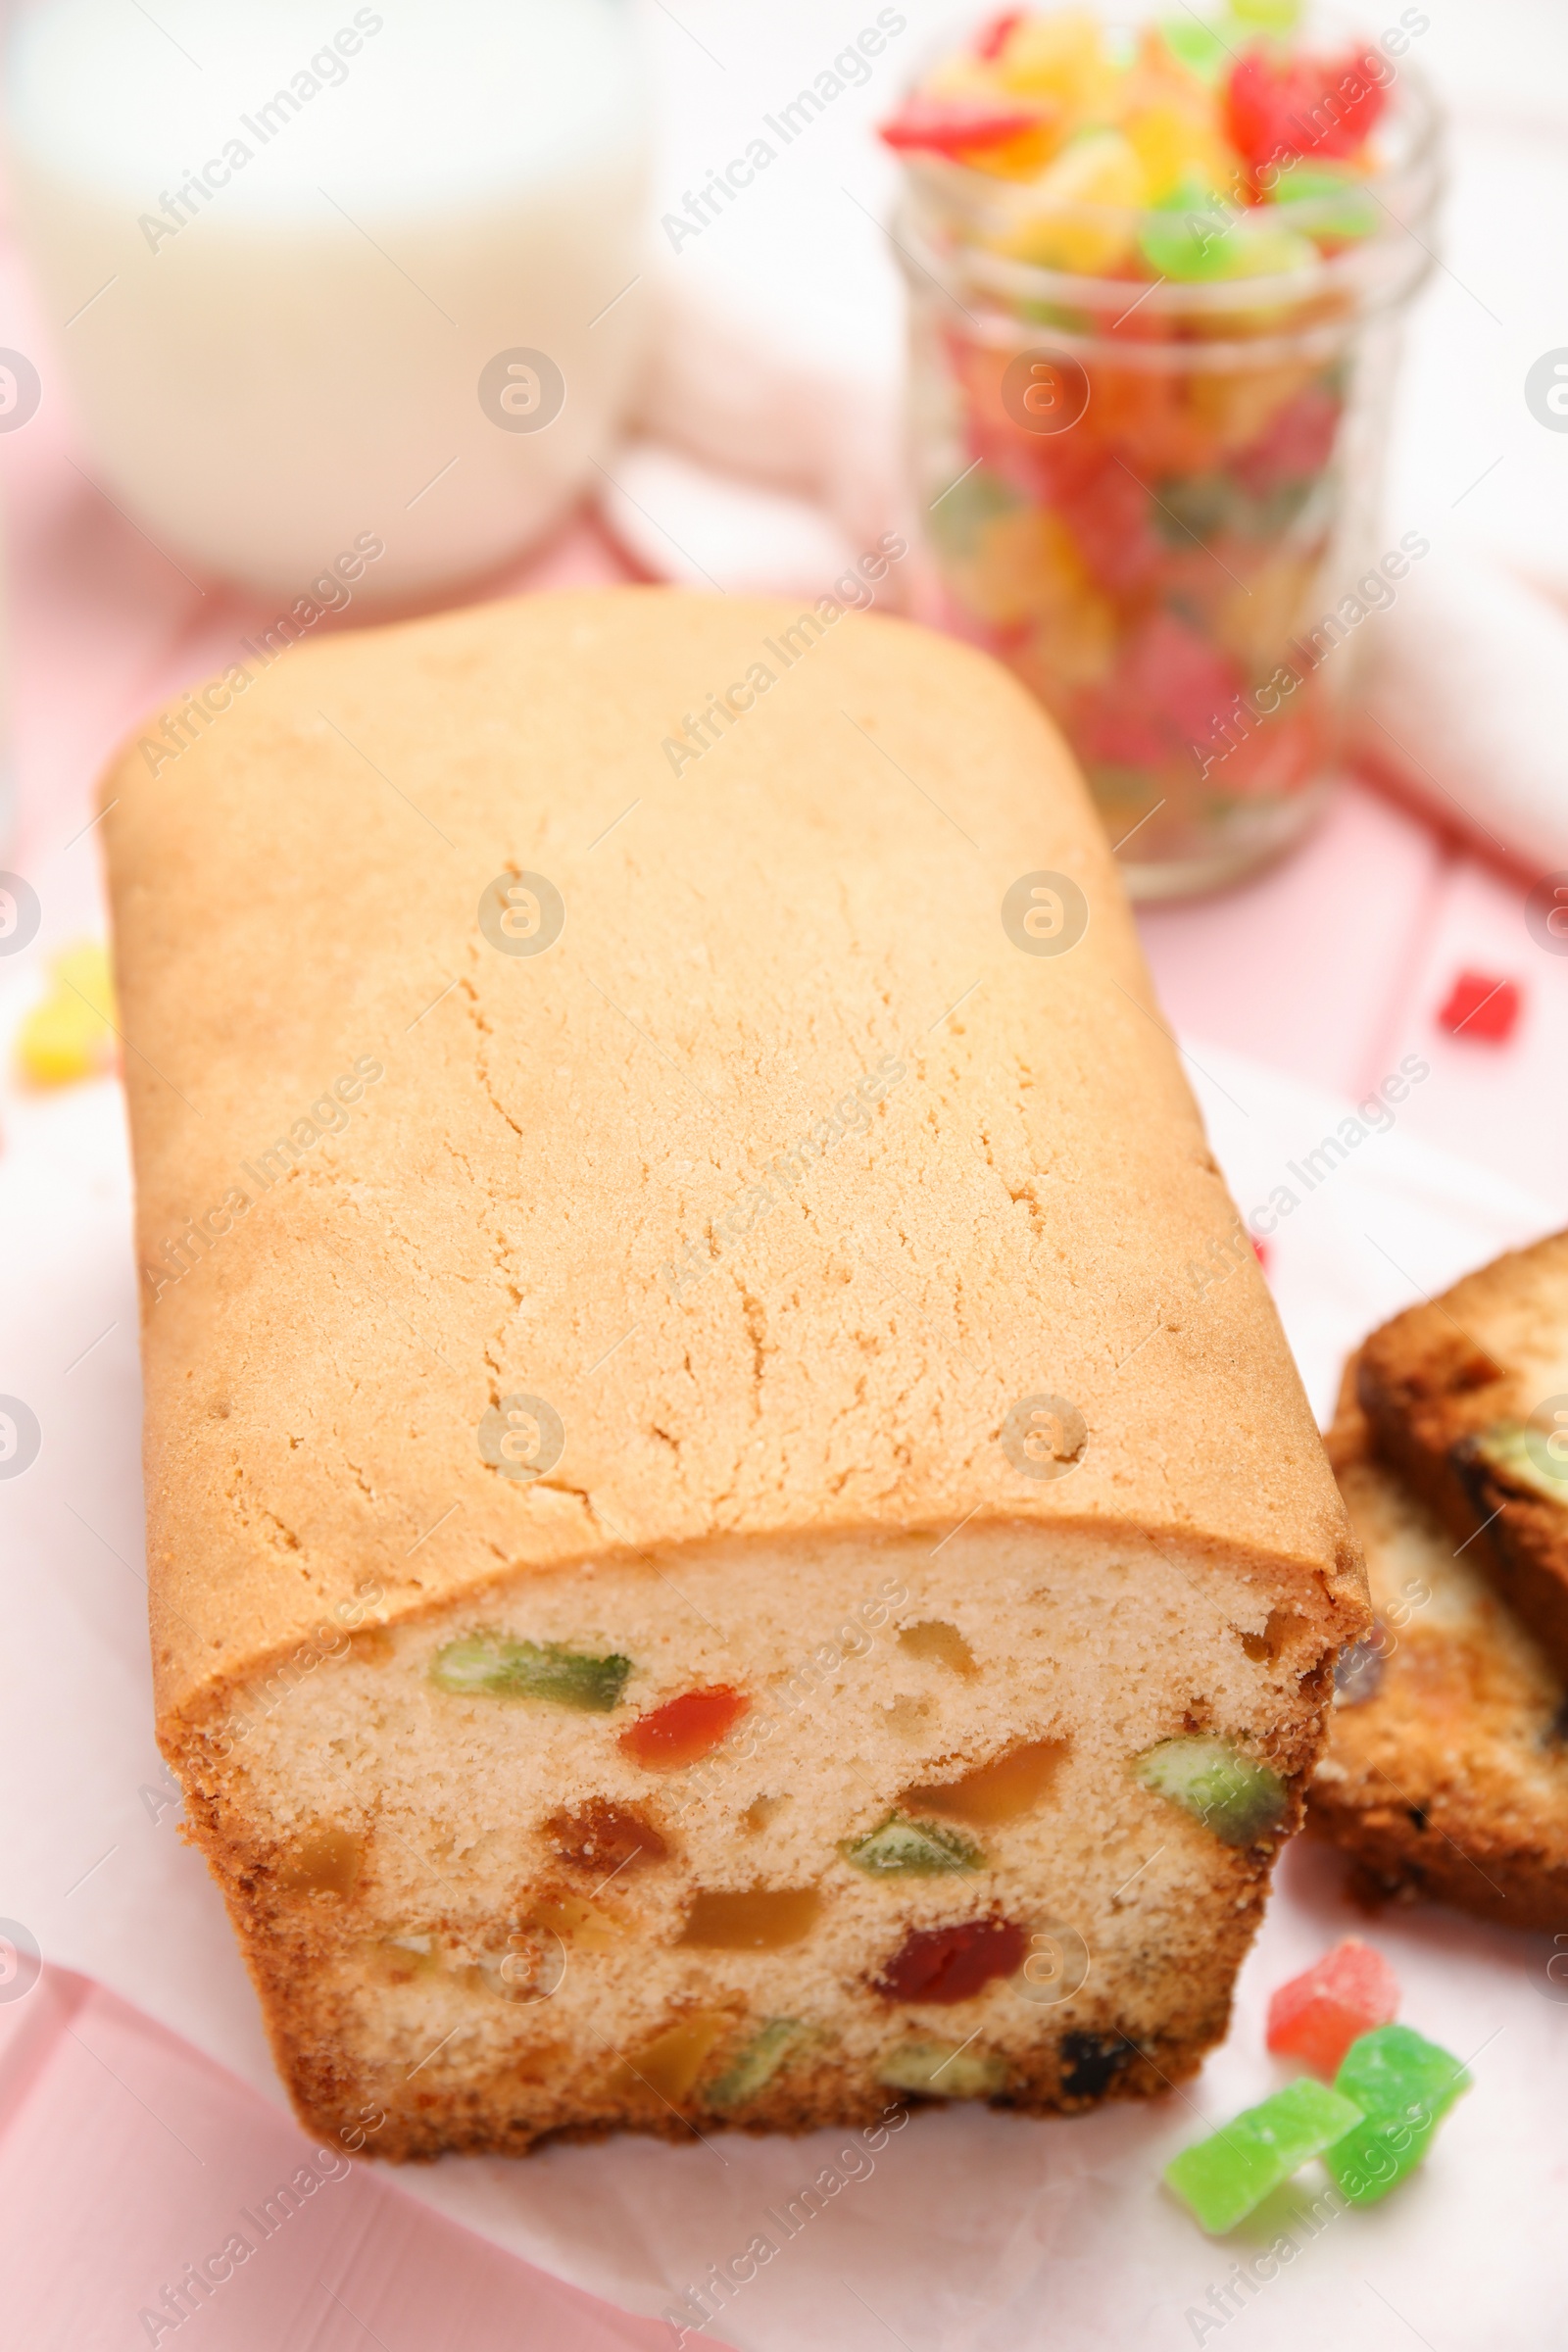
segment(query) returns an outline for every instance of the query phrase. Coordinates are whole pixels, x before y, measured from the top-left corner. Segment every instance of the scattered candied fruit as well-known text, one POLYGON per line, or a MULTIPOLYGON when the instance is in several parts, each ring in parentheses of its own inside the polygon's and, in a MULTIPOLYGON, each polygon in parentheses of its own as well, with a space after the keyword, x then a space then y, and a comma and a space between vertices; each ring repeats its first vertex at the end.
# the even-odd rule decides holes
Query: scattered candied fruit
POLYGON ((578 1807, 558 1809, 543 1826, 557 1856, 574 1867, 600 1874, 613 1875, 640 1860, 655 1861, 665 1859, 668 1849, 663 1837, 634 1809, 594 1797, 578 1807))
POLYGON ((809 1933, 821 1909, 821 1896, 815 1888, 755 1888, 738 1890, 699 1889, 695 1895, 678 1942, 710 1949, 749 1950, 778 1949, 802 1941, 809 1933))
POLYGON ((631 1659, 615 1654, 598 1656, 573 1651, 559 1643, 537 1643, 483 1630, 447 1644, 438 1652, 430 1668, 430 1678, 441 1690, 456 1695, 544 1700, 582 1711, 611 1712, 616 1706, 631 1669, 631 1659))
POLYGON ((734 2020, 727 2012, 696 2011, 688 2013, 627 2057, 622 2057, 612 2072, 609 2087, 612 2095, 625 2097, 642 2087, 667 2103, 678 2103, 687 2096, 712 2048, 732 2029, 734 2020))
POLYGON ((648 1769, 677 1769, 692 1764, 715 1750, 750 1704, 746 1695, 724 1686, 685 1692, 632 1723, 620 1736, 617 1745, 632 1760, 648 1769))
POLYGON ((895 1811, 872 1831, 841 1841, 838 1850, 853 1867, 870 1876, 932 1876, 970 1871, 981 1866, 985 1858, 977 1844, 960 1833, 936 1822, 907 1819, 895 1811))
POLYGON ((1209 2235, 1226 2233, 1308 2161, 1331 2148, 1362 2121, 1363 2109, 1339 2090, 1303 2077, 1178 2155, 1166 2166, 1163 2178, 1209 2235))
POLYGON ((901 1813, 932 1812, 978 1827, 1005 1824, 1031 1811, 1043 1799, 1068 1747, 1066 1740, 1049 1739, 1018 1744, 994 1760, 950 1783, 923 1785, 905 1790, 898 1803, 901 1813))
POLYGON ((1230 1742, 1214 1737, 1184 1737, 1161 1741, 1135 1760, 1134 1770, 1145 1786, 1184 1810, 1226 1844, 1247 1846, 1279 1827, 1286 1811, 1286 1785, 1272 1767, 1245 1755, 1230 1742))
POLYGON ((1492 1045, 1501 1045, 1511 1038, 1522 1006, 1522 990, 1517 982, 1465 967, 1457 975, 1437 1016, 1439 1025, 1449 1034, 1492 1045))
POLYGON ((1391 2023, 1359 2037, 1349 2048, 1336 2077, 1335 2090, 1359 2108, 1363 2119, 1328 2150, 1325 2161, 1337 2185, 1352 2203, 1369 2204, 1381 2199, 1423 2160, 1436 2127, 1458 2097, 1471 2087, 1472 2077, 1459 2061, 1407 2027, 1391 2023))
POLYGON ((885 2000, 951 2005, 976 1996, 992 1979, 1014 1975, 1026 1957, 1026 1931, 1010 1922, 989 1917, 951 1927, 910 1931, 873 1986, 885 2000))
POLYGON ((1272 2052, 1298 2060, 1327 2081, 1333 2081, 1351 2043, 1362 2035, 1393 2021, 1398 2012, 1399 1988, 1395 1973, 1380 1953, 1357 1939, 1347 1938, 1310 1968, 1278 1988, 1270 1998, 1266 2042, 1272 2052))

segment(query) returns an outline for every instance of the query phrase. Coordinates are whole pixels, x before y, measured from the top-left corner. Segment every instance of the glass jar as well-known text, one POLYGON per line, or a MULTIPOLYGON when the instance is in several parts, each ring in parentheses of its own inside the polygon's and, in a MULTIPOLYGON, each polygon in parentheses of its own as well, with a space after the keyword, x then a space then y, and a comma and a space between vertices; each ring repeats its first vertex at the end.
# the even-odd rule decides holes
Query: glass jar
POLYGON ((1378 131, 1379 173, 1349 192, 1175 215, 1094 204, 1054 205, 1044 236, 1032 187, 934 155, 909 156, 894 237, 908 282, 914 614, 1000 657, 1054 716, 1076 752, 1135 897, 1172 897, 1219 887, 1274 857, 1301 833, 1325 799, 1366 618, 1427 543, 1414 530, 1396 537, 1373 582, 1384 438, 1403 308, 1432 266, 1428 234, 1439 186, 1435 114, 1421 84, 1401 59, 1378 131), (1289 270, 1197 281, 1154 273, 1157 237, 1212 242, 1248 233, 1264 215, 1289 270), (1015 256, 1045 241, 1058 267, 1015 256))

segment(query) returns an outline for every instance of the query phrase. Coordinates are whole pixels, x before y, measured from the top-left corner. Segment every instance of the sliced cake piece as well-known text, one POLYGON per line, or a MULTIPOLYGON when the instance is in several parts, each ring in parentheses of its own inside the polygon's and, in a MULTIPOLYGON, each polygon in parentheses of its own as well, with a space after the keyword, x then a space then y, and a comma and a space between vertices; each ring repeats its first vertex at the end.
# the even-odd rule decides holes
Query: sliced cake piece
POLYGON ((1327 1751, 1310 1785, 1308 1825, 1357 1860, 1369 1887, 1384 1893, 1440 1900, 1502 1925, 1555 1932, 1568 1927, 1568 1706, 1561 1675, 1471 1563, 1479 1545, 1466 1544, 1369 1449, 1367 1425, 1354 1398, 1353 1367, 1329 1445, 1346 1500, 1365 1553, 1377 1629, 1341 1658, 1327 1751))
POLYGON ((1376 1448, 1461 1540, 1476 1539, 1466 1552, 1568 1674, 1568 1237, 1566 1232, 1501 1256, 1436 1299, 1409 1309, 1374 1333, 1361 1351, 1357 1394, 1375 1434, 1376 1448))
POLYGON ((1333 1654, 1368 1623, 1356 1551, 1280 1329, 1158 1016, 1109 853, 1056 736, 1003 670, 956 643, 861 615, 631 590, 546 597, 292 649, 175 758, 132 746, 106 790, 139 1195, 150 1567, 161 1733, 266 2003, 280 2066, 311 2128, 392 2156, 527 2145, 544 2132, 865 2123, 909 2094, 1068 2108, 1182 2079, 1225 2029, 1232 1981, 1319 1747, 1333 1654))

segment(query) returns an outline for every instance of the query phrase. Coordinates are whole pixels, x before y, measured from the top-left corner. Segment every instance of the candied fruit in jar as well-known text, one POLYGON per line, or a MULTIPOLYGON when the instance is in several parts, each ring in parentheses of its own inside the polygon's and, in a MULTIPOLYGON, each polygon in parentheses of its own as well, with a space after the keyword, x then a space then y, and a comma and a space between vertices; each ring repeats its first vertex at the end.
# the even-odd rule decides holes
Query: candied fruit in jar
POLYGON ((703 1758, 717 1748, 751 1702, 744 1694, 725 1686, 684 1692, 637 1720, 621 1734, 617 1743, 622 1753, 645 1768, 659 1770, 680 1769, 703 1758))
POLYGON ((1363 2034, 1392 2022, 1398 2012, 1399 1988, 1395 1973, 1381 1954, 1357 1939, 1348 1937, 1310 1968, 1278 1988, 1270 1998, 1266 2039, 1270 2051, 1298 2060, 1326 2080, 1333 2081, 1351 2043, 1363 2034))
POLYGON ((975 1997, 992 1980, 1015 1975, 1027 1953, 1027 1931, 1010 1922, 992 1916, 954 1926, 910 1930, 876 1981, 874 1988, 885 2000, 951 2005, 975 1997))

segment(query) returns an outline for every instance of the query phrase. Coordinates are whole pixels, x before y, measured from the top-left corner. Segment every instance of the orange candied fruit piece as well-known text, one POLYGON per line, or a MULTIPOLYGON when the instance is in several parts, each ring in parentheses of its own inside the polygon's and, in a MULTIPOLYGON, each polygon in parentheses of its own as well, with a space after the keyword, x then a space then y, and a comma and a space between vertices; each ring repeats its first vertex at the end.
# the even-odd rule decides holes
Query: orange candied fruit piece
POLYGON ((672 1769, 687 1766, 714 1751, 750 1703, 746 1695, 724 1686, 685 1692, 636 1721, 619 1738, 618 1746, 631 1760, 651 1769, 672 1769))

